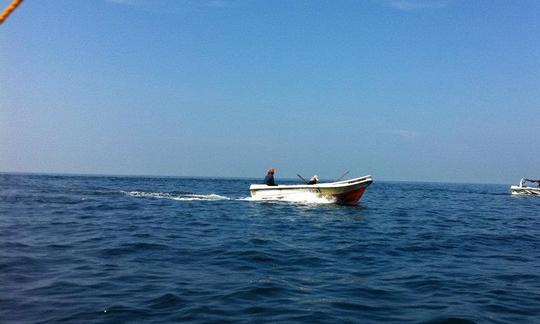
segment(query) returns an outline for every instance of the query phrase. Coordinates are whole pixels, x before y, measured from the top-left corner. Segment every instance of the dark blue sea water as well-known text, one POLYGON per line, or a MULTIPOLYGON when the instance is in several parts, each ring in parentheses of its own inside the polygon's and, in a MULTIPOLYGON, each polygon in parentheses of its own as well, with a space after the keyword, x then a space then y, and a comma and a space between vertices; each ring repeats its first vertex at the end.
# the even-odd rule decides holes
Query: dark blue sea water
POLYGON ((495 185, 377 182, 370 186, 358 206, 341 206, 316 202, 262 202, 247 199, 250 180, 24 175, 0 174, 0 323, 70 322, 74 323, 169 322, 314 322, 321 323, 392 322, 396 323, 451 322, 506 323, 540 322, 540 198, 514 197, 509 194, 509 186, 495 185))

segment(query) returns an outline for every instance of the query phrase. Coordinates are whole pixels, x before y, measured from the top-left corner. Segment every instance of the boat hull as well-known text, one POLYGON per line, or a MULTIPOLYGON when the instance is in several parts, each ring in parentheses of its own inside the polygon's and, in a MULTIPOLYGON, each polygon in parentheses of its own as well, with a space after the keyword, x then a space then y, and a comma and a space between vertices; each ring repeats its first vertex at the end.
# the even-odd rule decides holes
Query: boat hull
POLYGON ((512 187, 511 185, 511 191, 512 195, 521 195, 536 196, 540 196, 540 188, 526 187, 522 187, 513 185, 512 187))
POLYGON ((250 188, 251 197, 258 199, 276 200, 277 199, 286 199, 295 195, 307 193, 329 198, 334 200, 338 203, 343 204, 357 204, 367 188, 373 181, 371 175, 358 178, 337 182, 327 183, 323 183, 312 185, 286 185, 272 186, 252 184, 250 188))

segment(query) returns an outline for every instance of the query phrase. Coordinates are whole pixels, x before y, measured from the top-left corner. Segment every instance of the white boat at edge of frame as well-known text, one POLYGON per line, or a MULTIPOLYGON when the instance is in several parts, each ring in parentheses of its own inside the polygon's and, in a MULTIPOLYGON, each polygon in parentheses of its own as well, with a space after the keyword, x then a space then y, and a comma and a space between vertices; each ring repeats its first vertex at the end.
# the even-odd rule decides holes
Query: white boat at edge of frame
POLYGON ((522 178, 520 181, 519 185, 513 185, 510 187, 512 195, 521 195, 536 196, 540 196, 540 180, 530 179, 526 178, 522 178), (528 181, 530 183, 536 183, 539 185, 536 188, 527 186, 528 181))
POLYGON ((256 199, 269 200, 277 200, 300 194, 306 193, 315 194, 322 197, 327 197, 331 199, 335 199, 337 203, 350 205, 357 204, 367 188, 373 181, 372 176, 368 175, 362 177, 341 181, 325 183, 319 183, 311 185, 306 184, 296 185, 284 185, 270 186, 263 184, 250 184, 250 190, 251 196, 256 199))
POLYGON ((523 195, 536 196, 540 196, 540 188, 526 187, 521 187, 517 185, 512 185, 511 187, 511 191, 512 195, 523 195))

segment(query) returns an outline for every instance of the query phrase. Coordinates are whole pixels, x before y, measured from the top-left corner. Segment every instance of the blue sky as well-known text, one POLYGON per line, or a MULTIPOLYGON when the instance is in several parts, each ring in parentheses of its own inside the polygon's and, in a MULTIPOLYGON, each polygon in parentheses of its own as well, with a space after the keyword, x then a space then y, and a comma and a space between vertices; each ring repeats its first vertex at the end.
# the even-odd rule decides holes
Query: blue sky
POLYGON ((267 167, 277 167, 277 177, 294 177, 298 173, 332 179, 349 169, 352 175, 372 174, 376 180, 404 180, 503 183, 517 182, 522 176, 540 177, 540 1, 390 0, 108 0, 25 1, 0 29, 0 171, 190 176, 263 177, 267 167))

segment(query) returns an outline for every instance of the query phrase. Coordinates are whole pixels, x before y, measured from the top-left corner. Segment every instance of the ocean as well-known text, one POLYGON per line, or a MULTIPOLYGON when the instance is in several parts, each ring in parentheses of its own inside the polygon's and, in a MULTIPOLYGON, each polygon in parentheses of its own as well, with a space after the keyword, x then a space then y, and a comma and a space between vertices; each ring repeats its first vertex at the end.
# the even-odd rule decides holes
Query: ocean
POLYGON ((0 323, 116 323, 135 322, 168 323, 172 322, 201 323, 303 322, 310 323, 540 323, 540 197, 511 197, 508 185, 387 182, 374 181, 356 206, 341 206, 311 197, 296 201, 257 201, 249 198, 249 184, 261 180, 238 179, 0 174, 0 323))

